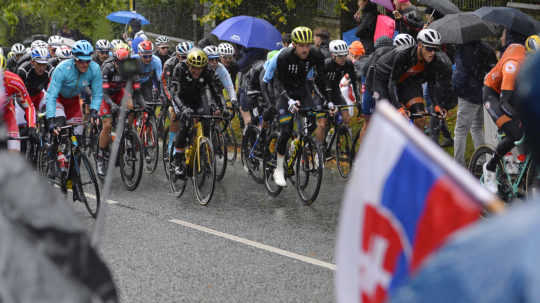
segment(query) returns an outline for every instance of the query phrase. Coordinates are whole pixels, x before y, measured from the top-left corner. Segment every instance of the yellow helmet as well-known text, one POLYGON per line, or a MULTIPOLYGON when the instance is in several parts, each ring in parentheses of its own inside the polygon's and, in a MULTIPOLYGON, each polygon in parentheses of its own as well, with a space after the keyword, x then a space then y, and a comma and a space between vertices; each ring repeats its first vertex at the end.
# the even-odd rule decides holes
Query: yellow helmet
POLYGON ((9 59, 15 55, 14 52, 10 51, 7 55, 7 59, 9 59))
POLYGON ((306 44, 309 43, 313 43, 313 33, 311 29, 307 27, 301 26, 300 27, 296 27, 291 33, 291 38, 293 42, 298 43, 302 43, 306 44))
POLYGON ((4 56, 2 55, 0 55, 0 69, 5 70, 6 68, 6 60, 4 56))
POLYGON ((119 49, 125 49, 131 52, 131 47, 127 44, 123 42, 119 42, 121 43, 118 43, 114 49, 114 51, 118 50, 119 49))
POLYGON ((540 37, 537 35, 530 35, 526 40, 525 45, 527 52, 535 52, 540 50, 540 37))
POLYGON ((201 67, 205 67, 208 63, 208 58, 205 52, 202 50, 198 48, 194 48, 188 53, 186 62, 188 66, 203 68, 201 67))

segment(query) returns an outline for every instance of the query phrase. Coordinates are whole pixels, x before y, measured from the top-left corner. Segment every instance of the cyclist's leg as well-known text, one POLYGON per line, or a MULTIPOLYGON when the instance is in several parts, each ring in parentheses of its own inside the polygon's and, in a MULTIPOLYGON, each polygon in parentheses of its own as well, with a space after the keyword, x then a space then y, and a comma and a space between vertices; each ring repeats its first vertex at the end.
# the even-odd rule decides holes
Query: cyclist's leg
POLYGON ((286 186, 286 183, 284 175, 284 162, 287 145, 287 142, 292 135, 293 127, 293 116, 288 110, 288 101, 281 98, 278 105, 279 121, 280 133, 277 142, 277 153, 276 157, 277 159, 276 168, 274 171, 274 182, 281 186, 286 186))
MULTIPOLYGON (((19 128, 17 124, 16 118, 15 107, 13 102, 9 102, 5 108, 3 117, 6 124, 7 129, 7 133, 9 137, 19 137, 19 128)), ((16 140, 8 140, 7 147, 8 151, 16 152, 20 152, 20 141, 16 140)))
MULTIPOLYGON (((251 124, 251 111, 253 108, 253 99, 247 96, 247 92, 245 89, 241 88, 239 91, 239 96, 240 112, 243 120, 246 127, 246 129, 250 122, 251 124)), ((243 129, 242 132, 244 131, 243 129)))
MULTIPOLYGON (((421 113, 425 112, 425 102, 423 96, 422 84, 416 81, 412 80, 407 80, 397 86, 399 100, 403 103, 408 111, 412 114, 417 113, 421 113)), ((414 124, 423 132, 426 124, 425 117, 414 119, 414 124)))

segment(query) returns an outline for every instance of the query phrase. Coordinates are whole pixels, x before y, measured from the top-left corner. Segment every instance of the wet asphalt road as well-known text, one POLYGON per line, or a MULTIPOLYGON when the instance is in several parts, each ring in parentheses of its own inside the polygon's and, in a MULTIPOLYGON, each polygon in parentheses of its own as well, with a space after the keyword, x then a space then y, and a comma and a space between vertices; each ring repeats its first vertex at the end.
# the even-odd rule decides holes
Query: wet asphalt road
MULTIPOLYGON (((321 191, 316 202, 310 206, 304 205, 291 185, 275 198, 268 196, 263 185, 256 184, 241 168, 240 161, 233 166, 229 166, 224 180, 217 184, 213 199, 207 207, 201 206, 195 200, 191 183, 181 198, 177 199, 168 192, 168 185, 161 165, 153 175, 144 174, 139 188, 133 192, 126 192, 118 176, 114 178, 111 200, 118 203, 108 204, 105 231, 101 237, 100 251, 113 273, 122 302, 334 302, 334 249, 338 216, 345 183, 335 170, 325 169, 321 191), (301 255, 297 258, 285 256, 276 249, 301 255), (304 257, 323 262, 316 266, 304 257)), ((94 227, 95 221, 90 218, 82 204, 76 203, 75 210, 91 231, 94 227)))

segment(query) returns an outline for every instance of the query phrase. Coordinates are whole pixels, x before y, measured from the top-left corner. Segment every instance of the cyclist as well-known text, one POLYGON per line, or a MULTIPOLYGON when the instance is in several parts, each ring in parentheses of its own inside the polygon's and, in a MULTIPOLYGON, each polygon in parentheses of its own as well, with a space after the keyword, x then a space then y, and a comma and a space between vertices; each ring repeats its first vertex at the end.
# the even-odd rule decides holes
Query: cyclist
MULTIPOLYGON (((441 44, 441 37, 440 33, 432 29, 423 29, 418 33, 417 40, 418 46, 401 49, 397 48, 379 58, 375 65, 373 81, 373 96, 376 100, 387 99, 404 115, 408 117, 409 113, 425 113, 425 108, 422 86, 424 82, 432 83, 444 79, 449 82, 447 86, 449 88, 452 70, 450 60, 443 52, 439 51, 441 44)), ((437 94, 433 94, 434 110, 442 116, 446 115, 446 110, 438 105, 438 101, 437 94)), ((422 130, 425 124, 425 118, 421 117, 413 122, 422 130)))
POLYGON ((48 50, 48 44, 45 42, 41 40, 36 40, 31 43, 30 49, 26 49, 25 54, 21 56, 17 61, 16 59, 16 65, 14 71, 16 71, 24 62, 32 60, 31 59, 31 50, 32 50, 39 47, 40 48, 47 48, 48 50))
POLYGON ((26 54, 26 49, 23 44, 19 43, 15 43, 11 48, 11 52, 13 53, 13 56, 7 60, 7 70, 11 71, 12 72, 16 72, 17 61, 20 60, 21 57, 26 54))
POLYGON ((216 46, 212 45, 208 45, 203 50, 206 54, 208 58, 208 66, 209 70, 215 74, 215 78, 220 82, 215 84, 214 88, 215 86, 218 90, 216 91, 223 91, 219 88, 224 88, 227 92, 233 106, 237 106, 237 97, 231 77, 228 71, 223 64, 219 62, 219 52, 216 46))
POLYGON ((110 53, 112 49, 112 45, 111 44, 108 40, 102 39, 97 41, 95 46, 96 52, 93 54, 92 59, 95 62, 101 67, 104 62, 109 58, 109 53, 110 53))
MULTIPOLYGON (((4 89, 8 102, 5 106, 3 116, 4 122, 6 123, 7 133, 9 137, 15 138, 19 137, 19 128, 16 120, 15 105, 14 103, 17 99, 18 104, 23 108, 26 114, 26 119, 28 128, 28 133, 32 138, 36 137, 35 127, 36 127, 34 106, 22 79, 16 74, 9 71, 3 71, 3 81, 4 89)), ((20 141, 16 140, 8 140, 7 147, 9 151, 20 151, 20 141)), ((0 71, 5 67, 5 60, 3 56, 0 56, 0 71)))
POLYGON ((185 64, 179 64, 175 67, 172 79, 174 87, 174 92, 172 104, 177 117, 179 117, 182 126, 176 135, 174 143, 174 157, 172 161, 175 166, 175 173, 176 177, 181 178, 185 177, 185 150, 187 137, 191 123, 191 113, 204 113, 209 114, 213 106, 218 105, 214 102, 219 98, 217 92, 213 86, 213 77, 212 72, 207 68, 208 58, 202 49, 194 48, 189 53, 185 64), (204 91, 209 88, 213 100, 205 100, 207 95, 204 91))
POLYGON ((527 54, 532 54, 537 52, 540 48, 540 37, 537 35, 533 35, 526 39, 525 46, 515 43, 508 46, 494 68, 485 76, 482 94, 484 106, 492 119, 496 124, 498 128, 504 131, 505 135, 497 145, 495 151, 493 158, 483 166, 484 183, 488 189, 494 193, 498 190, 495 172, 497 164, 502 158, 508 152, 514 147, 514 142, 520 140, 523 135, 523 130, 520 122, 514 114, 514 106, 513 101, 516 84, 516 77, 522 64, 525 60, 527 54))
POLYGON ((139 71, 141 75, 140 81, 141 85, 141 91, 144 101, 150 101, 154 100, 154 96, 158 96, 160 92, 162 75, 162 67, 161 60, 157 56, 153 55, 154 50, 154 46, 152 42, 148 40, 144 40, 138 44, 138 54, 131 57, 138 59, 139 71))
MULTIPOLYGON (((317 48, 313 47, 313 32, 308 27, 297 27, 292 31, 291 36, 293 42, 291 47, 284 49, 278 56, 276 73, 273 79, 277 99, 280 122, 280 133, 277 144, 277 167, 274 172, 273 178, 275 183, 280 186, 286 186, 283 164, 287 142, 291 136, 293 127, 292 114, 296 113, 300 106, 317 108, 321 106, 312 96, 312 92, 315 91, 320 99, 324 98, 316 86, 308 82, 308 72, 313 68, 322 73, 319 79, 322 83, 326 83, 324 72, 324 57, 317 48)), ((320 143, 325 138, 318 138, 320 143)))
MULTIPOLYGON (((63 61, 72 57, 71 48, 68 46, 64 45, 56 49, 56 55, 54 58, 50 58, 48 63, 52 68, 56 68, 57 65, 63 61)), ((52 76, 52 72, 51 70, 51 74, 52 76)))
MULTIPOLYGON (((46 96, 46 115, 50 132, 57 135, 58 133, 57 127, 66 123, 81 123, 83 118, 79 96, 84 88, 90 86, 91 92, 90 117, 93 124, 98 118, 98 113, 103 97, 101 72, 98 64, 92 60, 93 47, 87 40, 79 40, 75 44, 72 50, 73 59, 66 60, 57 66, 51 78, 49 87, 46 96)), ((56 158, 56 146, 52 145, 49 154, 49 160, 54 162, 56 158)), ((77 126, 73 131, 78 135, 82 134, 82 126, 77 126)), ((55 164, 53 167, 48 177, 55 177, 56 173, 55 164)))
MULTIPOLYGON (((112 116, 117 114, 123 98, 125 94, 126 79, 120 74, 120 63, 130 57, 130 53, 128 49, 124 48, 118 48, 113 52, 113 56, 102 64, 103 92, 104 99, 101 104, 99 114, 101 118, 102 128, 99 138, 99 148, 97 156, 97 174, 102 177, 106 175, 106 159, 108 159, 108 148, 111 141, 112 120, 112 116)), ((127 102, 127 109, 133 109, 133 101, 130 97, 127 102)), ((131 126, 134 117, 131 113, 129 117, 131 126)))
POLYGON ((235 53, 235 49, 233 45, 227 42, 223 42, 218 45, 218 49, 220 56, 220 61, 227 69, 231 77, 233 84, 236 85, 236 79, 239 69, 238 65, 236 62, 234 57, 235 53))
POLYGON ((63 39, 61 36, 53 35, 54 36, 50 36, 47 42, 48 46, 49 53, 51 57, 55 57, 56 55, 56 49, 63 45, 63 39))
POLYGON ((165 36, 160 36, 156 39, 156 43, 157 49, 155 53, 155 55, 161 60, 162 66, 171 56, 171 54, 169 50, 170 49, 169 44, 169 39, 165 36))
POLYGON ((53 68, 49 63, 49 50, 44 48, 37 48, 32 51, 32 57, 31 61, 22 64, 17 71, 17 73, 24 82, 35 109, 39 110, 43 107, 42 101, 45 95, 45 91, 48 85, 50 76, 53 68))

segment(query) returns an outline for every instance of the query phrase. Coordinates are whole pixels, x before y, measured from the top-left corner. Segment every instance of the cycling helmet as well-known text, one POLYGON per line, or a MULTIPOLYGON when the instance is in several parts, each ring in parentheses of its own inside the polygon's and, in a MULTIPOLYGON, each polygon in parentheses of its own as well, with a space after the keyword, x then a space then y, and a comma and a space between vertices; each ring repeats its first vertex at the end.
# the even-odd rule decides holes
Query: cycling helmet
POLYGON ((48 49, 46 48, 35 48, 34 50, 33 48, 31 55, 32 61, 34 61, 38 63, 44 64, 48 63, 48 59, 50 58, 50 54, 48 49))
POLYGON ((267 60, 271 60, 274 56, 278 54, 279 52, 278 50, 274 50, 269 52, 268 52, 267 56, 267 60))
POLYGON ((71 48, 65 45, 56 49, 56 54, 55 52, 56 57, 57 57, 62 60, 71 58, 72 56, 71 48))
POLYGON ((537 35, 531 35, 526 39, 525 46, 528 53, 532 53, 540 50, 540 37, 537 35))
POLYGON ((30 48, 32 49, 38 47, 43 47, 48 48, 48 44, 44 41, 40 40, 36 40, 31 43, 31 47, 30 48))
POLYGON ((115 39, 111 41, 111 45, 113 49, 116 49, 118 44, 123 43, 125 43, 121 40, 119 39, 115 39))
MULTIPOLYGON (((11 50, 7 55, 7 59, 9 59, 14 56, 14 54, 11 50)), ((0 53, 0 55, 4 56, 3 55, 3 53, 0 53)))
POLYGON ((166 36, 159 36, 156 40, 155 42, 158 47, 163 46, 168 46, 169 40, 166 36))
POLYGON ((433 46, 437 47, 441 46, 441 36, 439 32, 435 30, 431 29, 427 28, 429 29, 424 29, 419 32, 417 36, 417 40, 422 43, 429 46, 433 46))
POLYGON ((303 44, 309 43, 313 43, 313 33, 311 29, 307 27, 301 26, 300 27, 296 27, 291 33, 291 38, 293 42, 298 43, 305 43, 303 44))
POLYGON ((131 52, 131 48, 127 43, 121 42, 120 43, 116 45, 116 46, 113 50, 113 51, 119 49, 125 49, 131 52))
POLYGON ((75 44, 72 49, 72 55, 78 60, 90 61, 92 59, 91 56, 92 55, 94 50, 92 46, 88 41, 84 40, 80 40, 75 43, 75 44))
POLYGON ((147 40, 140 42, 137 47, 138 53, 142 55, 147 54, 145 55, 152 54, 153 54, 154 50, 154 47, 152 42, 148 40, 147 40))
POLYGON ((209 45, 209 46, 204 47, 203 51, 205 52, 209 59, 215 59, 219 58, 219 52, 217 47, 213 45, 209 45))
POLYGON ((141 36, 145 36, 146 38, 146 36, 143 30, 141 30, 139 31, 134 34, 134 38, 140 37, 141 36))
POLYGON ((185 42, 181 42, 176 46, 176 50, 179 55, 187 55, 189 52, 193 47, 193 43, 188 41, 183 41, 185 42))
POLYGON ((129 50, 124 48, 117 48, 113 53, 114 58, 119 61, 121 61, 125 60, 129 58, 130 54, 129 50))
POLYGON ((49 46, 57 47, 61 46, 63 43, 63 39, 62 37, 57 35, 52 35, 54 36, 50 36, 47 42, 49 46))
POLYGON ((208 63, 208 58, 204 51, 198 48, 194 48, 188 53, 186 62, 189 66, 201 68, 205 67, 208 63))
POLYGON ((412 46, 416 45, 416 42, 412 36, 408 34, 402 33, 404 34, 399 34, 394 38, 393 42, 393 46, 400 50, 408 48, 412 46))
POLYGON ((2 55, 0 55, 0 69, 5 70, 6 68, 6 63, 7 65, 5 57, 2 55))
POLYGON ((111 44, 108 40, 102 39, 97 41, 95 46, 96 50, 101 51, 109 51, 112 49, 112 45, 111 44))
POLYGON ((26 49, 24 45, 20 43, 17 43, 12 46, 11 51, 12 53, 13 51, 14 55, 20 55, 25 54, 25 51, 26 49))
POLYGON ((235 54, 235 50, 232 44, 225 42, 224 43, 220 43, 218 46, 218 51, 220 56, 232 56, 235 54))
POLYGON ((349 54, 349 50, 348 46, 346 42, 342 40, 334 40, 329 43, 329 47, 330 53, 335 55, 342 56, 347 55, 349 54))
POLYGON ((353 42, 352 42, 349 48, 349 52, 353 55, 357 56, 361 56, 365 55, 365 49, 363 45, 360 41, 355 41, 353 42))

